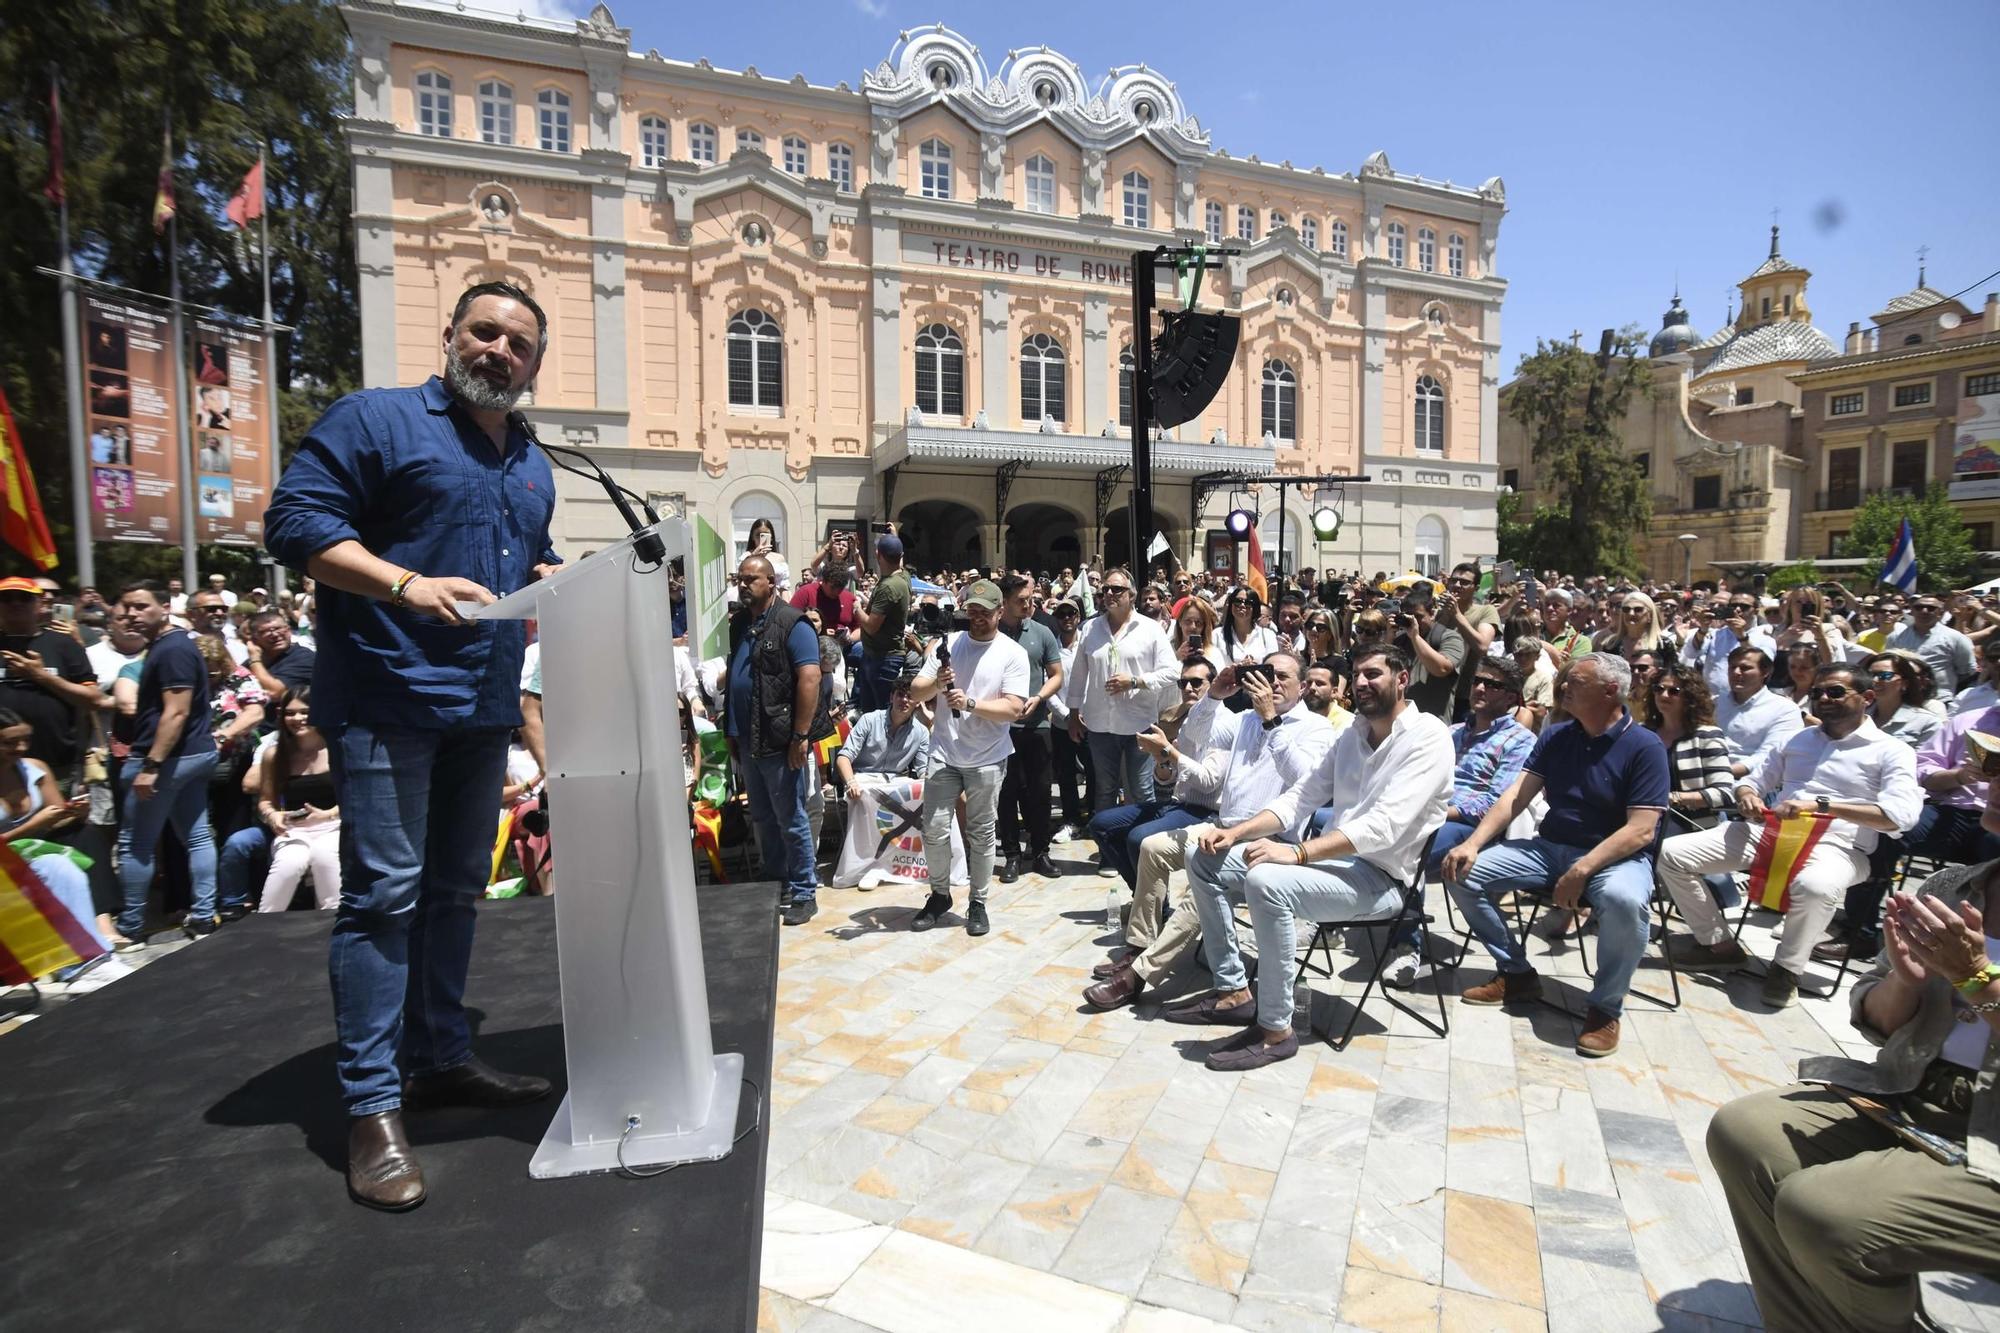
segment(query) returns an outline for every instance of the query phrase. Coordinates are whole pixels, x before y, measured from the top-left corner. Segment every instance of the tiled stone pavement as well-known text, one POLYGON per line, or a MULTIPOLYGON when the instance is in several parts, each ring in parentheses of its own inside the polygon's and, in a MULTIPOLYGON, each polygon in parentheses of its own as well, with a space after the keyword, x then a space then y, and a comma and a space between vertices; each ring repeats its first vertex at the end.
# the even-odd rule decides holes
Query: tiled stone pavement
MULTIPOLYGON (((1634 1000, 1616 1057, 1588 1062, 1572 1053, 1573 1021, 1550 1007, 1523 1016, 1449 1003, 1451 1036, 1442 1040, 1375 1000, 1345 1054, 1314 1040, 1294 1060, 1246 1075, 1210 1073, 1198 1062, 1207 1031, 1159 1022, 1157 1003, 1100 1016, 1081 1011, 1079 994, 1105 952, 1104 883, 1089 872, 1087 842, 1062 849, 1067 878, 993 886, 994 933, 975 941, 955 923, 922 935, 907 930, 922 889, 826 890, 811 925, 782 932, 760 1329, 796 1331, 1192 1333, 1196 1330, 1736 1330, 1760 1326, 1723 1200, 1702 1144, 1709 1117, 1727 1099, 1789 1081, 1801 1055, 1868 1048, 1846 1022, 1846 996, 1769 1014, 1758 1000, 1756 978, 1683 979, 1684 1008, 1674 1014, 1634 1000)), ((1928 1308, 1955 1329, 2000 1331, 2000 1287, 1942 1276, 1929 1282, 1928 1308)), ((1348 1013, 1328 995, 1360 990, 1360 976, 1320 987, 1315 1019, 1348 1013)), ((1537 961, 1545 974, 1583 977, 1573 946, 1537 961)), ((1443 973, 1447 994, 1490 974, 1476 945, 1460 980, 1443 973)), ((1656 960, 1640 972, 1640 989, 1666 993, 1656 960)), ((1206 974, 1189 968, 1174 990, 1200 990, 1206 974)), ((1768 958, 1769 935, 1755 926, 1745 936, 1768 958)))

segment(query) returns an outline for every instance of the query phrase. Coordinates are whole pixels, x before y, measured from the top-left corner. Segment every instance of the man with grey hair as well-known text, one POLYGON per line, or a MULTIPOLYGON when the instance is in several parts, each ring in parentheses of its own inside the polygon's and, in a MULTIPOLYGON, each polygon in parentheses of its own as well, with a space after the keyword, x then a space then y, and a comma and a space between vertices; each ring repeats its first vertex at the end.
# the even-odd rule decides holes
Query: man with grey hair
POLYGON ((1498 976, 1460 996, 1467 1005, 1499 1005, 1531 1001, 1540 994, 1540 982, 1497 904, 1509 892, 1551 892, 1557 906, 1572 911, 1587 902, 1599 923, 1599 959, 1577 1052, 1590 1058, 1616 1052, 1623 1001, 1647 943, 1653 883, 1652 852, 1658 822, 1669 803, 1671 783, 1668 753, 1655 732, 1636 724, 1624 705, 1632 683, 1630 665, 1612 653, 1590 652, 1573 660, 1560 702, 1572 719, 1542 734, 1521 774, 1467 837, 1446 855, 1441 869, 1448 889, 1455 892, 1472 930, 1497 963, 1498 976), (1545 795, 1549 809, 1534 837, 1496 842, 1537 795, 1545 795))

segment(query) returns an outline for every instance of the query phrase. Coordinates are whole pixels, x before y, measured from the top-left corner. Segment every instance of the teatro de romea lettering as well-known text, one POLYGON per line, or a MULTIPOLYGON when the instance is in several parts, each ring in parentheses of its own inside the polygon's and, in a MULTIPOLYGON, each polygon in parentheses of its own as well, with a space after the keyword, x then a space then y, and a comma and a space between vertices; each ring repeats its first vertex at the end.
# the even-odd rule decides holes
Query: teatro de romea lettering
MULTIPOLYGON (((1244 479, 1275 474, 1370 473, 1375 483, 1350 494, 1338 539, 1312 544, 1310 492, 1292 491, 1283 525, 1287 563, 1375 569, 1441 565, 1494 550, 1501 299, 1494 263, 1505 193, 1497 177, 1473 189, 1397 172, 1379 151, 1350 173, 1265 162, 1216 148, 1169 78, 1140 63, 1090 82, 1074 61, 1044 46, 1009 51, 998 63, 942 25, 908 32, 852 87, 637 50, 603 4, 587 20, 557 23, 420 0, 351 0, 357 111, 347 127, 355 184, 365 383, 416 383, 438 369, 438 333, 465 284, 500 277, 525 285, 549 313, 552 345, 527 410, 545 438, 588 447, 634 489, 702 511, 741 542, 754 518, 770 517, 794 561, 815 550, 829 520, 898 520, 920 569, 995 560, 1053 569, 1095 552, 1126 559, 1131 252, 1174 240, 1222 240, 1244 251, 1205 283, 1200 301, 1243 317, 1236 367, 1210 408, 1155 447, 1156 516, 1181 560, 1197 562, 1244 479)), ((595 487, 564 475, 555 539, 570 554, 615 539, 622 525, 595 487)), ((1279 547, 1278 496, 1267 486, 1253 496, 1268 553, 1279 547)))

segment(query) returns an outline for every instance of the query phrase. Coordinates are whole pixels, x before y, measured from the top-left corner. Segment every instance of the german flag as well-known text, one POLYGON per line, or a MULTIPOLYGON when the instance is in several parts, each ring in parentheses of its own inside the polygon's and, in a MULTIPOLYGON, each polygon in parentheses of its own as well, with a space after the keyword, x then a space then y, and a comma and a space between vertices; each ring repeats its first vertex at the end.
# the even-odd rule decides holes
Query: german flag
POLYGON ((1764 827, 1750 874, 1751 898, 1768 909, 1783 913, 1789 909, 1789 889, 1791 881, 1806 862, 1825 831, 1831 816, 1806 811, 1789 819, 1780 819, 1774 811, 1766 810, 1764 817, 1764 827))

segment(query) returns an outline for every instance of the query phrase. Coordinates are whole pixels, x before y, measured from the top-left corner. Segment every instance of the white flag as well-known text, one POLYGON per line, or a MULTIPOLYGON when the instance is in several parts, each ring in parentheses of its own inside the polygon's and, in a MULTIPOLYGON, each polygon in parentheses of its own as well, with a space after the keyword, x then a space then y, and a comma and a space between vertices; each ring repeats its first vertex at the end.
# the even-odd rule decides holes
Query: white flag
POLYGON ((1147 557, 1149 561, 1157 558, 1162 555, 1171 555, 1171 548, 1163 532, 1156 531, 1155 537, 1147 549, 1147 557))

